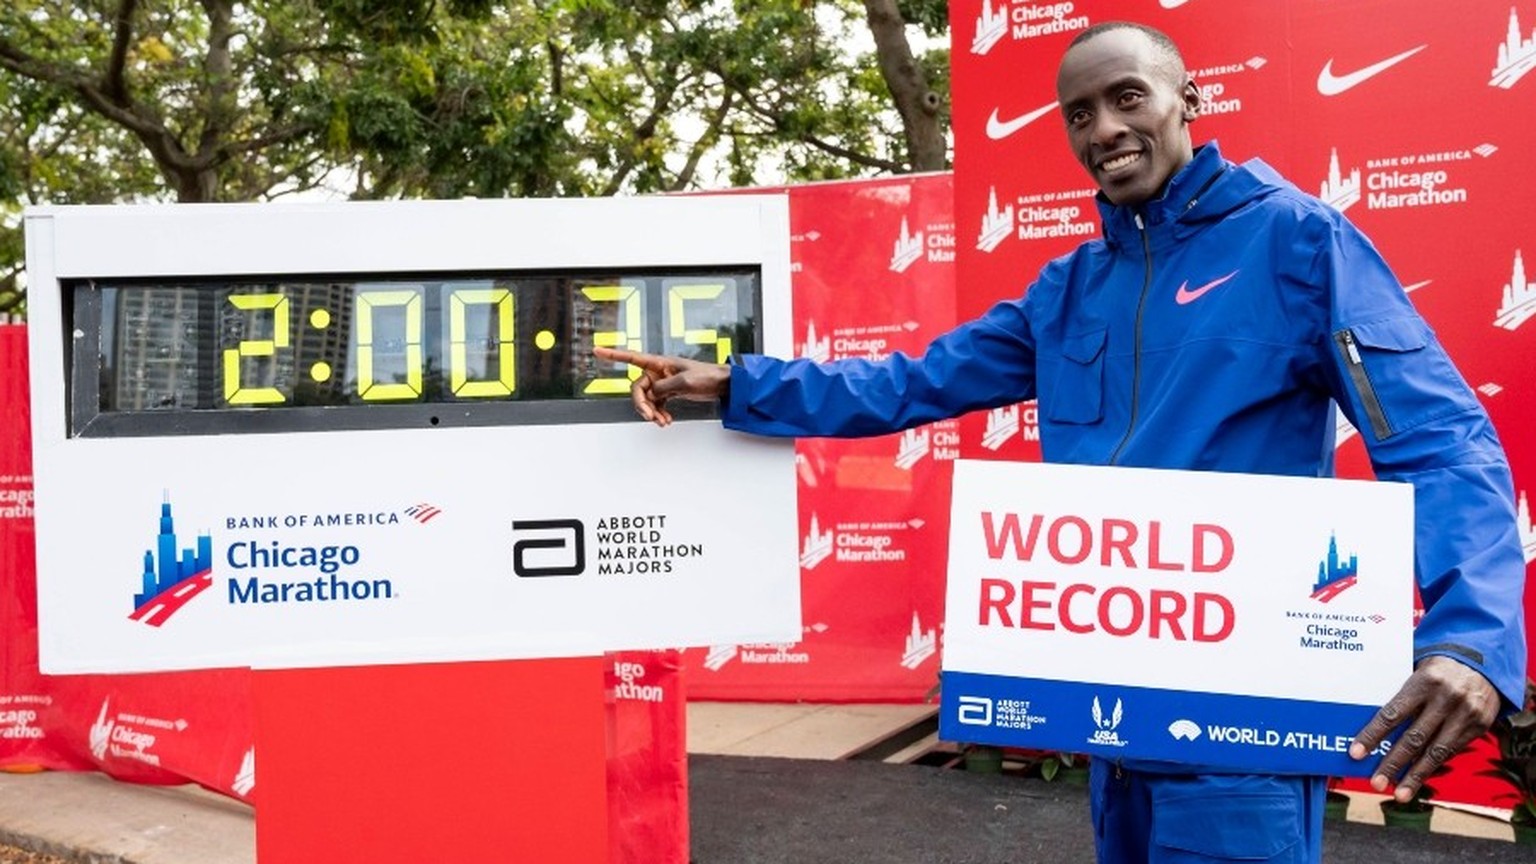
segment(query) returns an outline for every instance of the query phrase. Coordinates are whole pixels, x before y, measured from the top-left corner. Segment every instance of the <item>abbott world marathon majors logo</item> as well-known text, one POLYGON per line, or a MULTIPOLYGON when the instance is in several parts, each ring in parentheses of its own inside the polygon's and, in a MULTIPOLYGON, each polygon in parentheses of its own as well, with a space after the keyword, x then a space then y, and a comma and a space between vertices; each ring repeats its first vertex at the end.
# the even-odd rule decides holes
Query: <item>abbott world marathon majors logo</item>
POLYGON ((901 222, 899 235, 894 243, 889 268, 893 272, 904 273, 917 261, 925 259, 930 262, 941 263, 953 262, 955 254, 955 235, 953 223, 930 223, 924 230, 911 231, 908 218, 904 216, 901 222))
POLYGON ((140 583, 129 618, 158 628, 213 585, 215 565, 226 575, 226 602, 239 607, 297 603, 374 602, 393 599, 396 595, 393 580, 372 570, 360 545, 333 541, 326 533, 340 528, 422 526, 443 512, 432 504, 420 503, 400 511, 382 510, 367 512, 294 512, 224 516, 221 523, 230 541, 215 554, 212 533, 198 533, 191 546, 181 548, 169 494, 160 505, 159 530, 154 547, 144 552, 140 583))
POLYGON ((1364 200, 1369 210, 1387 210, 1459 204, 1469 201, 1469 190, 1456 179, 1458 169, 1474 159, 1492 157, 1500 148, 1487 142, 1469 148, 1366 159, 1364 172, 1357 164, 1344 168, 1337 148, 1332 148, 1326 177, 1320 185, 1319 198, 1341 212, 1364 200))
POLYGON ((660 575, 672 574, 682 561, 705 558, 704 543, 678 538, 667 514, 646 514, 603 515, 593 524, 589 543, 587 522, 577 519, 522 519, 512 521, 512 563, 515 576, 526 578, 580 576, 594 572, 599 576, 660 575))
POLYGON ((1087 14, 1079 14, 1078 4, 1071 2, 1038 2, 1031 0, 982 0, 970 48, 971 53, 984 56, 1003 39, 1009 37, 1016 41, 1025 41, 1039 37, 1085 30, 1091 25, 1087 14))
POLYGON ((820 526, 819 516, 813 512, 806 533, 803 537, 800 565, 803 570, 813 570, 830 557, 841 563, 861 564, 905 561, 907 554, 902 536, 905 532, 921 527, 924 523, 919 518, 903 522, 844 522, 824 530, 820 526))

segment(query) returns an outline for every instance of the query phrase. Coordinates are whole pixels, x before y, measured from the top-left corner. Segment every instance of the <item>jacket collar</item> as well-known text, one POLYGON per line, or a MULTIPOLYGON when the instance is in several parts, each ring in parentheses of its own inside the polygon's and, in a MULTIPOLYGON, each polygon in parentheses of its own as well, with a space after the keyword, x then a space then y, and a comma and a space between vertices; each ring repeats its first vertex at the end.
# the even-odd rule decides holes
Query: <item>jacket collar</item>
POLYGON ((1169 179, 1161 195, 1140 205, 1122 206, 1111 204, 1101 192, 1096 195, 1096 202, 1100 211, 1106 240, 1114 246, 1140 242, 1136 216, 1141 214, 1143 223, 1150 232, 1170 225, 1198 203, 1199 198, 1230 164, 1222 156, 1216 141, 1211 141, 1195 149, 1192 159, 1169 179))

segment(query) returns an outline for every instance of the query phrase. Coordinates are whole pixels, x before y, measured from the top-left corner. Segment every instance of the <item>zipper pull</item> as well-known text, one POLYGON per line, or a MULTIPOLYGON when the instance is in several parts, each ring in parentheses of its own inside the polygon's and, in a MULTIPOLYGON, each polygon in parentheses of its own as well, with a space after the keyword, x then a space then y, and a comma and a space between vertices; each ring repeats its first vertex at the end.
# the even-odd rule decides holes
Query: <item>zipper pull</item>
POLYGON ((1145 228, 1142 217, 1139 212, 1133 215, 1134 222, 1138 230, 1143 231, 1145 230, 1145 228))
POLYGON ((1357 347, 1352 330, 1344 330, 1342 336, 1346 351, 1351 362, 1355 365, 1362 365, 1362 360, 1357 347))

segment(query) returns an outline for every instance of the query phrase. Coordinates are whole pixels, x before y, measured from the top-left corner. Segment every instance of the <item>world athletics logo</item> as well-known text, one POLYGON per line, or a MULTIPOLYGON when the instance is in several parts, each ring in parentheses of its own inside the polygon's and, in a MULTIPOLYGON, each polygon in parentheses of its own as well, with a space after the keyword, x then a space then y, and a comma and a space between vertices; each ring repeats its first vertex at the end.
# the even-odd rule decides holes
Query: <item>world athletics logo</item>
POLYGON ((178 550, 169 495, 161 504, 160 529, 155 550, 146 550, 143 557, 142 590, 134 596, 134 609, 128 618, 156 627, 160 626, 192 599, 212 585, 211 546, 211 535, 205 533, 197 536, 195 548, 178 550))
POLYGON ((1358 567, 1357 555, 1350 555, 1347 562, 1340 560, 1335 536, 1331 535, 1327 556, 1319 564, 1317 578, 1310 596, 1321 603, 1328 603, 1341 593, 1357 583, 1358 567))

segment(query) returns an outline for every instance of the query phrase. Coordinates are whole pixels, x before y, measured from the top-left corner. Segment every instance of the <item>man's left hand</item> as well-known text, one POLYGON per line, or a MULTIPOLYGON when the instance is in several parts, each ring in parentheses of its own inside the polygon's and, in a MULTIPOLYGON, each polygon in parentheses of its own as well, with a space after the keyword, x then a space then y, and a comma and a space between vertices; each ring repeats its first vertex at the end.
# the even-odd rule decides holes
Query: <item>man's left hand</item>
POLYGON ((1383 758, 1370 783, 1377 792, 1384 792, 1395 782, 1394 798, 1403 803, 1413 798, 1428 777, 1471 740, 1485 733, 1497 717, 1501 703, 1499 693, 1482 674, 1448 656, 1431 656, 1422 661, 1397 693, 1355 737, 1349 752, 1352 759, 1363 760, 1393 730, 1409 720, 1413 720, 1383 758))

